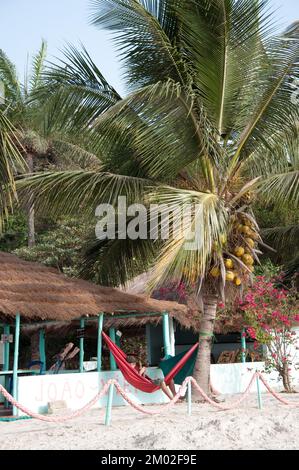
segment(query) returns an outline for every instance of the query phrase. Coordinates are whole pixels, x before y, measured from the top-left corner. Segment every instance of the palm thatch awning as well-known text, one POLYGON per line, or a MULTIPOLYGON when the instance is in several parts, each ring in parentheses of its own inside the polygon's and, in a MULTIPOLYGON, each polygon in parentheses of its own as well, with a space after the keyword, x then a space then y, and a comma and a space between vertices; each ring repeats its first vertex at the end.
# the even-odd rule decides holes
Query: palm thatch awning
MULTIPOLYGON (((187 310, 183 321, 178 320, 185 328, 189 328, 196 332, 199 331, 202 314, 202 308, 199 303, 194 294, 190 293, 183 298, 178 297, 176 289, 171 288, 165 295, 163 289, 154 291, 152 294, 152 298, 160 301, 174 301, 182 305, 186 306, 187 310)), ((237 312, 224 319, 216 318, 214 329, 215 334, 226 334, 229 332, 235 332, 242 331, 245 322, 244 317, 237 312)), ((127 283, 126 286, 122 286, 121 288, 124 292, 139 295, 144 295, 147 291, 147 287, 151 278, 152 274, 150 271, 137 276, 127 283)), ((168 287, 166 282, 164 287, 168 287)))
MULTIPOLYGON (((173 315, 184 328, 191 329, 197 332, 199 331, 201 318, 202 316, 201 307, 196 299, 195 295, 190 294, 183 299, 178 296, 175 288, 171 288, 167 293, 167 297, 165 300, 165 294, 159 290, 154 290, 151 294, 151 299, 161 302, 167 301, 174 302, 181 306, 185 306, 186 310, 183 320, 178 315, 173 315)), ((148 290, 148 286, 152 276, 152 272, 148 271, 137 276, 131 280, 124 286, 120 286, 120 289, 125 293, 137 295, 146 295, 148 290)))
POLYGON ((0 252, 0 321, 11 322, 18 312, 22 317, 22 322, 30 323, 44 321, 70 322, 83 316, 95 316, 102 312, 108 314, 107 319, 114 326, 122 325, 141 324, 151 321, 159 321, 163 312, 167 311, 171 316, 176 318, 182 325, 189 326, 187 307, 174 302, 156 300, 143 295, 128 293, 114 288, 102 287, 86 281, 69 278, 60 273, 56 269, 47 267, 41 264, 25 261, 12 254, 0 252), (132 316, 127 314, 132 312, 132 316))

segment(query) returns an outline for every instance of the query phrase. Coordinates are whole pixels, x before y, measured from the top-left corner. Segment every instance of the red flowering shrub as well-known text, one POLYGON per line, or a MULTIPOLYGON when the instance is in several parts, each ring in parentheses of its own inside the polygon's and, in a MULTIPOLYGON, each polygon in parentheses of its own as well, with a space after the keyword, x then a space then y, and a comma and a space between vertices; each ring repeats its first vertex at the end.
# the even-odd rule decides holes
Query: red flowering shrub
POLYGON ((296 348, 297 337, 295 332, 291 330, 299 320, 299 312, 298 293, 292 290, 288 290, 275 284, 276 280, 267 280, 262 275, 256 279, 254 284, 244 297, 239 306, 244 316, 247 328, 247 333, 255 342, 256 346, 263 344, 267 346, 269 352, 266 362, 268 368, 277 370, 283 381, 284 388, 288 392, 292 391, 290 369, 294 359, 294 352, 296 348))

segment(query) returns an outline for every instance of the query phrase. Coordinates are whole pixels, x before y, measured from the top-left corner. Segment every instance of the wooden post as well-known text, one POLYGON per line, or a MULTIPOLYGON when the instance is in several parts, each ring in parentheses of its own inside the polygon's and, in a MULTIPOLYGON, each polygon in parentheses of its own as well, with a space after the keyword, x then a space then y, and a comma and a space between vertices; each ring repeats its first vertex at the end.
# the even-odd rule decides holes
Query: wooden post
POLYGON ((106 407, 105 422, 105 426, 109 426, 111 422, 112 403, 113 401, 114 384, 110 384, 108 395, 107 403, 106 407))
POLYGON ((45 329, 40 329, 39 332, 39 354, 40 360, 43 364, 42 368, 42 372, 45 372, 46 370, 46 361, 45 342, 45 329))
POLYGON ((188 383, 187 393, 188 407, 188 415, 191 416, 192 410, 192 385, 190 380, 188 383))
MULTIPOLYGON (((81 374, 84 370, 83 362, 84 360, 84 332, 81 338, 80 336, 80 347, 79 366, 79 371, 81 374)), ((85 322, 84 318, 81 318, 80 321, 80 329, 84 329, 85 323, 85 322)))
POLYGON ((119 348, 121 346, 120 339, 120 337, 117 333, 115 336, 115 343, 119 348))
POLYGON ((262 399, 260 387, 260 382, 258 374, 256 377, 257 393, 258 399, 258 403, 259 409, 262 409, 262 399))
MULTIPOLYGON (((16 400, 18 397, 18 368, 19 348, 20 326, 20 314, 17 314, 15 320, 15 328, 14 349, 14 353, 13 374, 13 380, 12 395, 16 400)), ((14 405, 13 407, 13 416, 17 416, 18 414, 18 410, 14 405)))
MULTIPOLYGON (((114 358, 112 353, 110 351, 110 367, 112 371, 117 370, 117 366, 114 358)), ((109 335, 111 339, 115 344, 116 341, 116 335, 115 328, 110 328, 109 331, 109 335)))
MULTIPOLYGON (((8 371, 10 366, 10 344, 11 343, 8 342, 4 343, 4 358, 3 371, 8 371)), ((8 391, 10 381, 9 376, 5 376, 5 377, 4 381, 5 387, 8 391)), ((10 335, 10 326, 5 324, 4 327, 4 335, 10 335)), ((4 403, 6 408, 8 407, 8 401, 5 399, 4 403)))
POLYGON ((98 328, 97 347, 97 371, 100 372, 102 368, 102 338, 103 324, 104 314, 102 313, 100 313, 98 317, 98 328))
POLYGON ((245 327, 242 331, 241 336, 241 342, 242 354, 241 352, 242 363, 246 363, 246 332, 245 327))
POLYGON ((164 348, 164 352, 166 356, 169 355, 171 355, 171 348, 169 334, 169 316, 167 312, 164 312, 163 315, 163 334, 164 348))
POLYGON ((175 356, 175 335, 174 320, 173 318, 169 318, 169 330, 170 348, 170 354, 173 356, 175 356))
MULTIPOLYGON (((4 344, 4 358, 3 371, 7 371, 9 370, 10 354, 10 344, 11 343, 7 342, 5 343, 4 344)), ((10 335, 10 326, 8 325, 4 325, 4 335, 10 335)))

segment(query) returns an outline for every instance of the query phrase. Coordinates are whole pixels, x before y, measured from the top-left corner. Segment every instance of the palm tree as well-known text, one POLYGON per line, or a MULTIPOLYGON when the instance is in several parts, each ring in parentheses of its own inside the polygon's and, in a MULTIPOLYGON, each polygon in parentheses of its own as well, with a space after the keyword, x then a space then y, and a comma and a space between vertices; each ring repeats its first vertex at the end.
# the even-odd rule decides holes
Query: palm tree
MULTIPOLYGON (((68 131, 66 122, 61 126, 56 126, 55 116, 56 108, 45 104, 45 97, 36 93, 42 87, 47 47, 43 40, 40 49, 33 58, 30 70, 26 71, 24 83, 20 82, 14 65, 2 50, 0 50, 0 79, 4 86, 5 94, 4 104, 7 116, 13 124, 15 128, 14 140, 25 160, 30 173, 43 170, 51 165, 60 168, 80 167, 91 168, 95 160, 92 153, 88 152, 82 138, 76 137, 76 144, 72 142, 72 137, 68 131)), ((27 209, 28 217, 28 247, 35 246, 35 212, 33 194, 28 199, 27 209)))
MULTIPOLYGON (((98 203, 108 202, 117 207, 117 196, 126 195, 129 202, 143 203, 149 212, 150 204, 161 204, 181 213, 191 206, 191 218, 182 233, 175 232, 173 216, 170 220, 170 236, 167 240, 131 239, 120 236, 113 240, 96 240, 89 250, 85 263, 85 272, 96 268, 99 282, 117 285, 146 270, 152 269, 151 288, 169 279, 182 280, 195 289, 201 316, 198 355, 194 375, 203 389, 209 393, 211 344, 218 301, 240 295, 249 282, 263 242, 254 216, 253 203, 259 191, 265 191, 269 187, 268 174, 272 176, 285 162, 285 155, 277 150, 297 132, 298 107, 291 98, 294 91, 293 81, 298 75, 298 29, 296 25, 284 34, 274 35, 268 0, 159 0, 150 2, 143 0, 92 0, 92 23, 112 32, 123 63, 129 94, 124 99, 108 84, 86 52, 69 48, 62 64, 54 66, 47 72, 42 93, 48 93, 50 103, 60 102, 56 121, 67 122, 74 132, 86 131, 96 154, 101 155, 101 171, 52 172, 23 181, 19 187, 34 192, 39 209, 73 213, 80 210, 92 215, 98 203), (193 250, 188 247, 193 240, 193 250)), ((279 185, 271 184, 272 197, 288 191, 290 179, 279 185)), ((297 195, 299 182, 294 177, 292 191, 297 195)), ((117 226, 117 233, 123 235, 122 229, 117 226)))
MULTIPOLYGON (((5 101, 7 108, 7 115, 18 131, 18 138, 21 145, 20 149, 26 161, 29 172, 33 174, 35 164, 37 158, 47 153, 48 146, 46 141, 39 135, 38 130, 38 109, 38 103, 34 102, 32 98, 36 88, 40 85, 41 77, 46 51, 46 45, 43 41, 41 47, 37 54, 33 59, 31 75, 27 72, 25 77, 24 84, 20 83, 15 67, 1 49, 0 52, 0 79, 4 85, 5 93, 5 101)), ((35 242, 34 204, 31 197, 28 206, 28 246, 33 246, 35 242)))

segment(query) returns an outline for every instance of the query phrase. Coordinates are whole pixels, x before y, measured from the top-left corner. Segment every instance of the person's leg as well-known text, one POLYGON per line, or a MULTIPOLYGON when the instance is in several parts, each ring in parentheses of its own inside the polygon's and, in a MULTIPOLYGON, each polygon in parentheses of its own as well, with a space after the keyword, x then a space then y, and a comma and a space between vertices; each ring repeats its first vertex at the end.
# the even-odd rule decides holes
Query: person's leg
MULTIPOLYGON (((175 395, 176 397, 177 392, 175 386, 174 380, 171 380, 168 385, 168 386, 170 390, 174 397, 175 395)), ((185 400, 185 396, 181 396, 180 395, 179 400, 185 400)))
POLYGON ((173 395, 170 392, 167 386, 163 380, 161 383, 161 387, 162 391, 166 394, 169 399, 171 400, 173 399, 173 395))
POLYGON ((176 391, 175 387, 174 380, 171 380, 168 385, 168 386, 170 390, 173 395, 174 396, 175 396, 177 392, 176 391))

